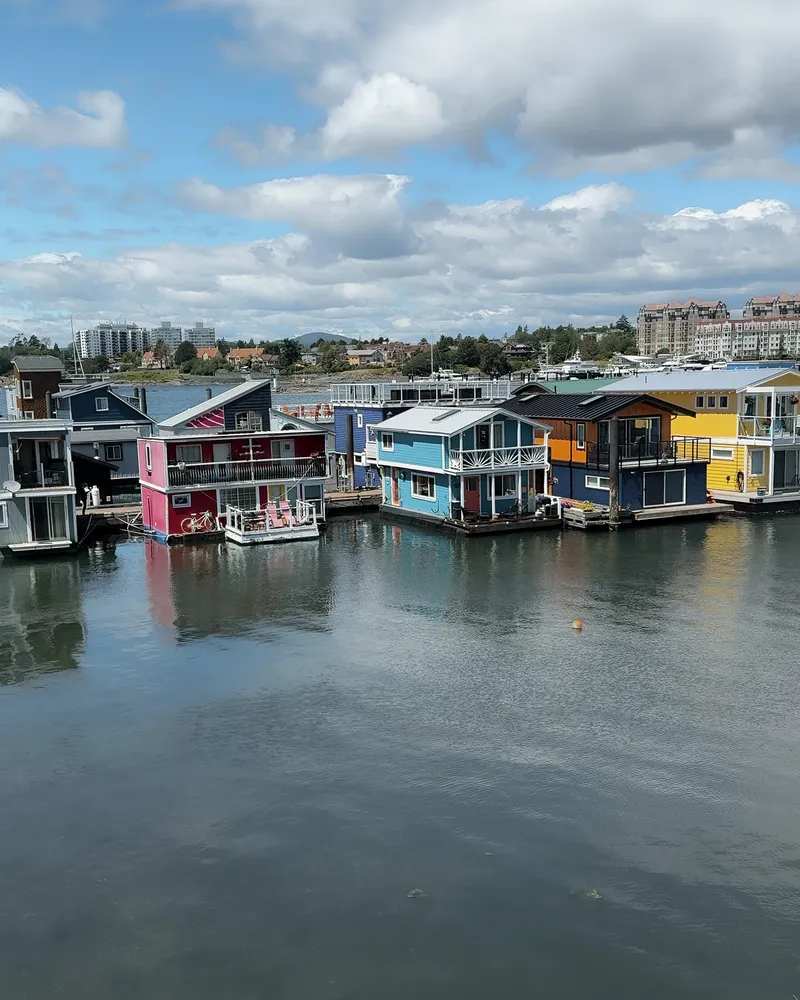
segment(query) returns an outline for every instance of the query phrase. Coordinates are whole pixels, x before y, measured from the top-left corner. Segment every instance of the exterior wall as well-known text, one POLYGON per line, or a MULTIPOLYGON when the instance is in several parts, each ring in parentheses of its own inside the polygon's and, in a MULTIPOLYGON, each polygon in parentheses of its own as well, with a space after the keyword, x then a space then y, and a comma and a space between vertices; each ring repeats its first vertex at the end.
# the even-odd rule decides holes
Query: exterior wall
MULTIPOLYGON (((99 457, 101 461, 107 461, 117 467, 116 477, 122 476, 134 478, 139 475, 138 441, 100 441, 99 446, 99 457), (106 459, 106 446, 115 444, 122 448, 122 460, 106 459)), ((95 455, 93 442, 76 442, 73 438, 72 449, 73 453, 94 459, 95 455)))
POLYGON ((746 476, 745 463, 745 447, 741 445, 720 446, 723 447, 730 447, 734 456, 731 460, 713 459, 708 467, 707 478, 708 490, 738 490, 737 479, 739 471, 746 476))
POLYGON ((167 536, 183 534, 181 526, 184 520, 193 514, 200 515, 207 511, 211 512, 212 516, 216 517, 218 513, 217 491, 213 488, 193 492, 187 491, 190 501, 190 507, 174 508, 172 502, 174 496, 181 491, 176 490, 166 496, 167 503, 166 512, 168 529, 167 536))
MULTIPOLYGON (((686 469, 686 505, 706 503, 707 479, 707 466, 702 463, 691 464, 661 467, 650 467, 632 470, 622 469, 620 473, 620 506, 635 510, 642 510, 644 505, 644 477, 645 473, 676 469, 686 469)), ((604 475, 603 471, 596 473, 589 469, 572 467, 554 463, 552 489, 554 495, 580 502, 588 501, 600 505, 609 505, 609 490, 586 486, 586 475, 604 475)))
POLYGON ((142 490, 142 515, 144 527, 152 529, 162 536, 166 536, 168 532, 167 506, 169 499, 167 495, 143 485, 142 490))
POLYGON ((21 372, 15 371, 15 379, 16 401, 20 419, 24 418, 24 413, 33 411, 35 419, 47 419, 46 393, 58 393, 62 375, 61 371, 45 372, 41 371, 21 372), (30 382, 33 399, 22 399, 22 381, 30 382))
POLYGON ((439 436, 424 435, 404 432, 394 432, 394 451, 387 451, 383 449, 381 441, 378 442, 378 464, 388 464, 402 466, 416 466, 428 469, 441 469, 443 458, 443 438, 439 436))
MULTIPOLYGON (((429 500, 412 497, 412 470, 399 469, 399 491, 400 503, 396 505, 406 510, 417 512, 430 516, 444 518, 450 516, 450 485, 451 477, 443 474, 435 475, 436 485, 436 497, 429 500)), ((391 486, 390 475, 385 475, 384 480, 384 495, 386 504, 391 504, 391 486)))
POLYGON ((126 402, 105 387, 99 387, 94 391, 88 391, 70 397, 64 401, 69 403, 74 424, 87 423, 91 425, 127 422, 134 422, 151 425, 152 421, 148 420, 141 411, 126 402), (97 398, 105 398, 108 402, 108 410, 98 411, 96 407, 97 398))
POLYGON ((0 530, 0 549, 16 544, 23 544, 29 542, 28 531, 27 506, 26 499, 18 495, 10 499, 0 502, 5 505, 8 524, 8 528, 0 530))
MULTIPOLYGON (((347 419, 348 415, 353 415, 353 427, 354 449, 356 453, 362 452, 366 445, 366 429, 368 425, 372 425, 382 422, 386 417, 386 411, 380 408, 343 407, 335 406, 334 413, 335 449, 338 454, 347 454, 347 419), (358 427, 358 416, 362 417, 362 426, 358 427)), ((392 412, 400 412, 396 410, 392 412)))
POLYGON ((236 430, 235 417, 237 413, 252 411, 261 415, 263 430, 270 430, 270 410, 272 406, 271 384, 269 380, 261 380, 255 384, 252 392, 228 404, 223 407, 224 425, 226 430, 236 430))
POLYGON ((165 487, 167 478, 166 471, 166 445, 164 440, 156 438, 141 439, 137 442, 139 470, 140 479, 143 485, 151 485, 165 487), (145 458, 147 444, 151 449, 152 462, 150 471, 148 471, 145 458))

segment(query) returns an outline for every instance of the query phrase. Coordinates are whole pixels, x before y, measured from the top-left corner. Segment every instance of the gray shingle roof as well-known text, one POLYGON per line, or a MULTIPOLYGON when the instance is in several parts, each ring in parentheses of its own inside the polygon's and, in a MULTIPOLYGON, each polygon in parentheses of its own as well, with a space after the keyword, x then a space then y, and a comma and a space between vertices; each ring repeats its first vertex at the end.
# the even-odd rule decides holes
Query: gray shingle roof
POLYGON ((529 397, 522 396, 500 404, 500 408, 509 412, 532 419, 550 420, 561 419, 565 420, 594 421, 604 419, 639 402, 646 402, 667 412, 675 412, 694 416, 693 411, 652 397, 644 393, 632 394, 620 392, 610 393, 602 391, 595 393, 558 395, 550 393, 535 394, 529 397))
POLYGON ((18 356, 13 359, 13 363, 19 372, 51 371, 58 372, 62 372, 64 368, 62 361, 56 357, 45 355, 28 355, 24 356, 18 356))

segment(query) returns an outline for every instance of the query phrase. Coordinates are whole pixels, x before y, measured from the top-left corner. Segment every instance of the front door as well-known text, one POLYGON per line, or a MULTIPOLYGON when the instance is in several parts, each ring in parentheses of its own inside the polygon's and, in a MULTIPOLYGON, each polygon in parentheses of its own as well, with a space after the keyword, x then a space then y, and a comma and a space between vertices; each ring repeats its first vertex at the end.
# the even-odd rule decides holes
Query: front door
POLYGON ((478 515, 480 514, 480 481, 479 477, 467 477, 464 481, 464 507, 466 511, 478 515))
POLYGON ((274 459, 293 459, 295 456, 295 443, 294 439, 272 439, 271 444, 271 457, 274 459))
POLYGON ((800 490, 800 449, 775 449, 774 456, 774 490, 800 490))
POLYGON ((392 468, 391 473, 391 501, 393 505, 400 505, 399 475, 399 471, 396 468, 392 468))

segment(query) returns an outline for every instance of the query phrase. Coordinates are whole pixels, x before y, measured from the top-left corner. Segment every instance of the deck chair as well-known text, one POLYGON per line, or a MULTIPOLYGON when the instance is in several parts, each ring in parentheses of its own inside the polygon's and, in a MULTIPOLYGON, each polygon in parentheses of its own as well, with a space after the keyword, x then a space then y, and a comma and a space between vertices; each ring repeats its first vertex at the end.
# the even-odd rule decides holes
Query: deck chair
POLYGON ((280 512, 285 524, 288 526, 295 526, 295 520, 288 500, 281 500, 279 503, 280 512))
POLYGON ((282 521, 279 515, 275 504, 273 503, 267 506, 267 514, 269 526, 272 528, 280 528, 284 526, 282 521))

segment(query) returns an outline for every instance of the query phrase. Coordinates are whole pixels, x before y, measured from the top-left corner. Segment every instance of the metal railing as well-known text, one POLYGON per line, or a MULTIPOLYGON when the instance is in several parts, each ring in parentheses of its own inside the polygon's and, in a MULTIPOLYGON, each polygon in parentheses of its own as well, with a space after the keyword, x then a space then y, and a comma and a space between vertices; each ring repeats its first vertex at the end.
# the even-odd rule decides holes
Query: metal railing
POLYGON ((746 438, 762 438, 775 439, 800 437, 800 415, 777 416, 773 418, 757 416, 746 416, 740 415, 738 419, 738 436, 746 438))
POLYGON ((341 383, 331 385, 331 405, 380 406, 403 405, 412 406, 425 403, 447 405, 457 405, 462 403, 495 402, 507 400, 519 383, 512 383, 509 379, 487 380, 440 380, 409 382, 341 383))
POLYGON ((215 463, 182 463, 168 466, 168 486, 173 487, 184 487, 276 481, 292 481, 307 478, 326 478, 327 474, 325 456, 318 456, 309 458, 239 461, 215 463))
POLYGON ((19 470, 15 472, 15 477, 23 489, 59 488, 69 486, 70 484, 68 471, 64 468, 53 468, 40 465, 37 470, 19 470))
POLYGON ((317 512, 313 503, 298 499, 293 507, 291 505, 282 509, 274 505, 262 510, 245 510, 232 506, 227 506, 225 512, 225 527, 241 534, 256 533, 285 532, 298 528, 307 528, 317 524, 317 512))
POLYGON ((449 455, 448 470, 453 471, 464 471, 535 466, 536 467, 545 467, 547 462, 547 449, 543 446, 538 445, 518 448, 499 448, 463 451, 451 451, 449 455))
MULTIPOLYGON (((695 463, 709 463, 711 458, 711 438, 675 437, 667 441, 655 441, 641 440, 634 442, 621 442, 619 446, 619 460, 621 465, 657 465, 655 466, 695 463)), ((589 442, 586 446, 587 465, 597 468, 609 468, 610 450, 609 445, 589 442)))

